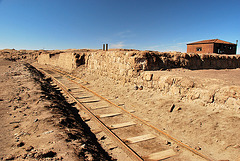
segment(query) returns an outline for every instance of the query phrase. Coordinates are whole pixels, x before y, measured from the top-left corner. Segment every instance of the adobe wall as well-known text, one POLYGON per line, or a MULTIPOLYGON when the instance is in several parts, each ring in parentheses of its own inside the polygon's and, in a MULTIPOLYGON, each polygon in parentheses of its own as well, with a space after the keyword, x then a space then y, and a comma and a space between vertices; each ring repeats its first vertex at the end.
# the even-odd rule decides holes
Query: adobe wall
POLYGON ((240 86, 222 87, 221 85, 217 86, 211 86, 211 82, 204 85, 201 83, 195 83, 199 81, 190 78, 174 76, 169 75, 165 76, 159 74, 158 70, 164 70, 174 68, 183 68, 196 70, 199 69, 213 69, 240 68, 240 55, 228 55, 206 54, 173 53, 152 52, 146 51, 104 51, 98 50, 100 51, 76 52, 69 52, 53 54, 40 54, 37 61, 41 64, 48 64, 60 67, 70 71, 72 71, 80 66, 89 73, 101 76, 106 76, 118 81, 129 84, 143 85, 146 88, 153 88, 159 90, 161 94, 165 94, 181 98, 181 99, 198 103, 205 105, 210 104, 216 104, 223 105, 229 104, 230 107, 237 108, 240 104, 240 86))
POLYGON ((232 69, 240 67, 240 56, 236 55, 230 55, 208 54, 203 54, 181 53, 167 53, 161 52, 139 51, 110 51, 106 52, 98 51, 100 52, 89 53, 85 63, 88 69, 98 69, 104 72, 108 72, 115 73, 121 75, 131 76, 139 71, 144 71, 161 70, 175 68, 183 68, 195 70, 200 69, 232 69))
POLYGON ((173 75, 163 75, 158 70, 174 68, 201 69, 215 69, 236 68, 240 67, 240 56, 232 56, 212 54, 211 55, 178 53, 160 53, 140 51, 120 51, 122 52, 113 51, 104 53, 98 52, 89 54, 86 60, 86 66, 87 72, 91 72, 94 74, 110 77, 115 80, 122 81, 120 82, 139 86, 141 85, 145 88, 152 88, 158 90, 159 94, 172 96, 181 100, 206 106, 216 106, 222 108, 227 108, 235 110, 238 110, 240 105, 240 86, 226 86, 211 80, 203 79, 199 81, 199 79, 194 79, 190 77, 185 77, 173 75))
POLYGON ((74 53, 67 53, 69 52, 65 53, 58 52, 56 53, 51 53, 43 54, 39 54, 38 59, 38 63, 47 65, 51 65, 60 67, 66 70, 70 71, 76 68, 76 64, 75 57, 74 53))
POLYGON ((4 50, 0 50, 0 57, 17 60, 22 59, 33 60, 37 59, 38 63, 56 66, 69 71, 77 69, 76 71, 86 70, 86 72, 102 76, 106 76, 118 81, 129 84, 143 85, 146 88, 153 88, 159 90, 161 94, 165 94, 187 100, 204 104, 212 104, 213 102, 217 104, 228 104, 232 107, 240 107, 240 86, 221 86, 221 84, 212 86, 212 83, 205 83, 204 85, 196 80, 186 77, 181 77, 174 75, 164 75, 158 70, 165 70, 175 68, 183 68, 195 70, 202 69, 231 69, 240 68, 240 55, 229 55, 207 54, 174 53, 155 52, 149 51, 127 50, 114 50, 108 51, 83 49, 79 50, 55 50, 51 51, 43 50, 21 50, 8 49, 4 50))
POLYGON ((103 51, 99 50, 97 51, 89 51, 83 52, 79 51, 75 52, 70 51, 68 52, 54 52, 46 54, 43 53, 38 55, 38 62, 41 64, 49 64, 72 70, 76 69, 79 66, 83 65, 87 68, 93 70, 98 70, 103 73, 110 74, 110 73, 121 76, 133 76, 137 74, 142 71, 162 70, 174 68, 184 68, 193 70, 204 69, 231 69, 240 68, 240 55, 230 55, 208 54, 179 53, 166 53, 162 52, 142 51, 133 50, 129 51, 103 51))
POLYGON ((157 89, 161 95, 168 95, 177 98, 182 101, 199 104, 205 106, 214 106, 222 108, 228 108, 239 112, 240 104, 240 86, 234 85, 226 85, 220 80, 211 79, 205 78, 201 79, 187 76, 183 76, 167 74, 164 75, 163 73, 155 71, 144 71, 139 77, 132 80, 131 81, 138 86, 141 85, 145 88, 150 88, 157 89))

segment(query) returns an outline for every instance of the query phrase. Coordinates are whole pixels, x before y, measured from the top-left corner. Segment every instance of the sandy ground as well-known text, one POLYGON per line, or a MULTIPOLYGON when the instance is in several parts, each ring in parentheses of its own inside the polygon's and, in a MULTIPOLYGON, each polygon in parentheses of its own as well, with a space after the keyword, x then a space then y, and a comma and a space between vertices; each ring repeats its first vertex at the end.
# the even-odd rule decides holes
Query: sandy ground
POLYGON ((226 85, 233 85, 240 86, 240 68, 236 68, 238 69, 228 69, 216 70, 212 69, 198 70, 178 69, 173 69, 166 71, 156 71, 156 72, 161 74, 162 75, 172 75, 177 76, 190 77, 195 78, 200 80, 209 79, 213 79, 218 81, 226 85))
MULTIPOLYGON (((34 69, 20 61, 16 62, 8 61, 0 59, 0 86, 1 90, 0 99, 0 114, 1 118, 0 127, 0 160, 113 160, 100 146, 96 137, 91 132, 88 127, 82 120, 73 104, 68 103, 56 87, 51 86, 48 79, 43 79, 41 74, 37 73, 34 69)), ((91 74, 81 69, 77 69, 74 73, 89 83, 87 87, 95 91, 101 95, 122 106, 128 110, 134 110, 136 115, 150 122, 155 126, 202 153, 217 160, 236 160, 240 159, 240 113, 239 109, 234 110, 221 108, 213 108, 209 106, 203 106, 189 102, 184 102, 173 96, 161 94, 160 91, 143 87, 143 90, 135 90, 133 85, 124 84, 106 77, 91 74), (173 104, 175 108, 171 111, 173 104)), ((194 70, 196 71, 177 69, 167 71, 160 71, 160 75, 169 75, 194 78, 198 84, 203 80, 207 79, 213 84, 220 84, 240 86, 240 69, 224 70, 194 70)))
POLYGON ((0 87, 1 91, 0 96, 0 115, 1 119, 0 124, 0 160, 84 160, 112 160, 106 152, 102 148, 94 135, 80 117, 77 110, 73 105, 68 103, 56 87, 51 86, 49 79, 43 79, 42 75, 29 65, 21 61, 17 62, 0 59, 0 87))
MULTIPOLYGON (((95 91, 99 94, 124 107, 128 110, 135 110, 136 115, 150 122, 155 126, 193 148, 206 155, 217 160, 236 160, 240 159, 240 108, 232 110, 231 109, 219 108, 208 106, 203 106, 199 104, 178 100, 180 99, 177 97, 161 94, 161 92, 155 89, 151 89, 143 87, 143 90, 135 90, 133 85, 123 84, 119 81, 115 81, 109 78, 97 75, 94 75, 82 69, 76 69, 73 73, 89 83, 87 87, 95 91), (171 110, 174 104, 174 108, 171 112, 171 110)), ((157 71, 161 76, 168 75, 195 78, 192 80, 198 80, 197 84, 206 83, 206 80, 209 85, 219 84, 240 86, 240 69, 224 70, 194 70, 196 71, 181 69, 175 69, 168 71, 157 71)))

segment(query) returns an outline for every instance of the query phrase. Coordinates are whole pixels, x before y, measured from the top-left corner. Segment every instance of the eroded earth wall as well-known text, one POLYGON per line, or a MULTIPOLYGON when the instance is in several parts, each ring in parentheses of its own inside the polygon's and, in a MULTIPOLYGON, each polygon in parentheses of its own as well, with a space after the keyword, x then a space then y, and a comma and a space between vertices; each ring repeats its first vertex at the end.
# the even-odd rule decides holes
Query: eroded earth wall
POLYGON ((109 51, 105 51, 97 50, 99 51, 81 52, 63 52, 47 53, 48 57, 43 53, 39 55, 38 60, 39 63, 51 64, 65 68, 74 70, 76 68, 81 65, 85 65, 88 69, 96 69, 105 72, 111 70, 111 73, 115 73, 114 74, 131 76, 133 71, 146 71, 166 69, 179 68, 183 68, 195 70, 202 69, 234 69, 240 67, 240 55, 230 55, 208 54, 180 53, 169 53, 159 52, 145 51, 129 50, 131 51, 123 50, 109 51))
POLYGON ((74 60, 74 58, 72 53, 52 53, 50 54, 40 54, 38 58, 38 62, 41 64, 46 64, 56 66, 58 66, 65 69, 70 70, 71 70, 75 68, 74 63, 75 65, 74 60))
POLYGON ((103 51, 99 50, 99 51, 74 52, 70 51, 62 53, 42 54, 38 55, 38 62, 42 64, 48 64, 60 67, 65 69, 71 71, 79 67, 84 67, 84 69, 91 73, 109 77, 122 82, 131 84, 142 85, 146 88, 153 88, 158 89, 161 93, 170 95, 205 105, 214 103, 220 105, 225 104, 229 104, 229 107, 238 108, 240 105, 240 86, 222 86, 221 84, 212 86, 207 81, 199 83, 196 83, 200 81, 187 77, 166 75, 164 76, 158 73, 159 70, 166 70, 174 68, 184 68, 193 70, 202 69, 231 69, 240 68, 240 56, 236 55, 199 54, 185 53, 168 53, 131 50, 103 51))

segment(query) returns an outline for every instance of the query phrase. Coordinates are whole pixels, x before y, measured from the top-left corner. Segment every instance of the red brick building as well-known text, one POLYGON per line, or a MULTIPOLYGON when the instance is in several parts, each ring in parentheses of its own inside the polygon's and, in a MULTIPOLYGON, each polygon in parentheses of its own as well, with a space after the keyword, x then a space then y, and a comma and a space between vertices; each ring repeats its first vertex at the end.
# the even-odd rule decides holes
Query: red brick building
POLYGON ((191 43, 187 44, 187 53, 210 53, 227 54, 236 54, 236 52, 237 44, 232 43, 217 39, 212 39, 208 40, 205 40, 191 43))

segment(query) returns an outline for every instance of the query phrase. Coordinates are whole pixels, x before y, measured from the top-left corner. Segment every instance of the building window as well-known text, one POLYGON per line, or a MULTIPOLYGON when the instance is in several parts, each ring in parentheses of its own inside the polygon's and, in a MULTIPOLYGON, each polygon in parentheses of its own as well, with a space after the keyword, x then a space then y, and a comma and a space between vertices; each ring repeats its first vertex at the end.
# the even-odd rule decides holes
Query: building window
POLYGON ((232 50, 232 46, 229 46, 229 49, 232 50))
POLYGON ((197 49, 196 47, 196 51, 202 51, 202 47, 198 47, 197 49))

